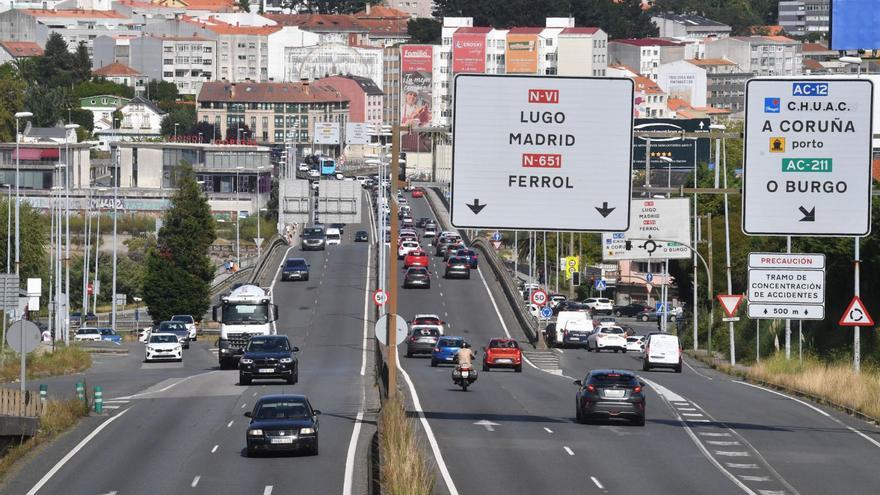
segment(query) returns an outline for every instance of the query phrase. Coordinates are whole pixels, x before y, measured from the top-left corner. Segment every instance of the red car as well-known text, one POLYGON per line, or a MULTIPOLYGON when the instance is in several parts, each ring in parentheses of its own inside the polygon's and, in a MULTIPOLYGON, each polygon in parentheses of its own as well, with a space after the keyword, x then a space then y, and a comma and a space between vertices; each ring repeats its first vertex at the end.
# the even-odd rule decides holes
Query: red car
POLYGON ((411 196, 414 198, 419 198, 423 197, 424 193, 422 189, 420 188, 414 188, 412 191, 411 196))
POLYGON ((490 339, 489 345, 483 348, 484 353, 482 367, 483 371, 490 371, 491 368, 498 367, 512 368, 517 372, 522 372, 522 352, 517 342, 513 339, 501 338, 490 339))
POLYGON ((429 263, 429 259, 427 253, 420 249, 411 252, 405 256, 404 261, 403 268, 405 269, 409 268, 413 266, 417 266, 428 267, 429 263))

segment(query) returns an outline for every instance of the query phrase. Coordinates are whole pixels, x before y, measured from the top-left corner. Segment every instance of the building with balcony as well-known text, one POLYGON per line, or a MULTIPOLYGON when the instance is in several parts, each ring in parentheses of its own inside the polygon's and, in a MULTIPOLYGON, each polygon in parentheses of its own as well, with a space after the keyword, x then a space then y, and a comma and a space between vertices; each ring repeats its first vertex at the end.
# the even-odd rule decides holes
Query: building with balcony
POLYGON ((623 65, 635 69, 638 73, 652 81, 657 81, 659 76, 659 65, 685 59, 685 43, 677 41, 658 38, 645 38, 643 39, 616 39, 608 42, 608 51, 609 63, 623 65))
POLYGON ((729 110, 734 117, 740 115, 744 112, 745 104, 745 84, 754 74, 742 70, 737 64, 724 58, 706 58, 704 59, 695 59, 686 61, 696 66, 705 69, 706 87, 706 104, 713 108, 729 110))
POLYGON ((348 121, 352 123, 365 123, 375 125, 381 125, 383 116, 383 101, 384 93, 371 79, 352 75, 346 76, 333 76, 317 80, 312 84, 316 87, 338 90, 349 102, 349 116, 348 121))
POLYGON ((142 20, 134 19, 111 10, 59 9, 55 10, 43 9, 15 9, 0 13, 0 40, 36 42, 39 46, 44 46, 51 33, 59 33, 66 41, 70 50, 74 52, 81 41, 85 43, 91 56, 93 48, 93 40, 102 35, 135 34, 145 25, 142 20))
POLYGON ((706 45, 706 58, 725 58, 735 63, 744 71, 752 73, 756 76, 794 76, 803 74, 803 59, 801 43, 784 36, 735 36, 711 42, 706 45))
POLYGON ((730 36, 732 30, 731 26, 698 15, 692 14, 658 13, 652 15, 651 21, 658 27, 660 38, 685 38, 692 39, 715 38, 722 38, 730 36))
POLYGON ((93 96, 79 98, 80 108, 93 112, 93 124, 94 128, 93 132, 109 130, 112 126, 113 113, 130 102, 129 98, 113 95, 97 95, 93 96))
POLYGON ((558 36, 557 63, 557 74, 561 76, 579 76, 602 77, 606 76, 608 64, 608 35, 602 30, 595 27, 569 27, 561 31, 558 36))
POLYGON ((31 127, 22 133, 16 152, 16 142, 0 143, 0 184, 15 184, 16 161, 19 166, 19 188, 24 191, 47 192, 54 186, 64 186, 66 177, 70 177, 71 188, 87 187, 89 183, 91 161, 89 143, 77 143, 76 132, 62 127, 54 128, 43 128, 31 127), (58 163, 70 165, 70 171, 58 167, 58 163))
POLYGON ((778 23, 786 34, 794 36, 806 36, 812 34, 819 34, 826 38, 830 30, 831 0, 780 0, 778 4, 778 23))
POLYGON ((130 40, 130 57, 133 67, 149 78, 174 83, 182 95, 197 95, 203 82, 216 80, 217 41, 199 36, 142 36, 130 40))

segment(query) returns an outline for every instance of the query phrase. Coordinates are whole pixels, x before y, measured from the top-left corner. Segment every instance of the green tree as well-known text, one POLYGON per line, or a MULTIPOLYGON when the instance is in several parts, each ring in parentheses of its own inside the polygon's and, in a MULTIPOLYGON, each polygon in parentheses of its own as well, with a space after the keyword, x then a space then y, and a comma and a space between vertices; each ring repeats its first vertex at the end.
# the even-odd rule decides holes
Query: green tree
POLYGON ((227 127, 226 138, 228 140, 236 140, 240 138, 243 141, 253 138, 250 128, 245 124, 235 124, 235 123, 227 127), (241 129, 240 133, 237 131, 241 129))
POLYGON ((161 123, 161 134, 165 136, 173 136, 175 133, 175 124, 178 124, 176 131, 177 135, 180 136, 191 134, 191 130, 195 123, 196 119, 196 115, 195 108, 190 105, 179 105, 164 117, 161 123))
POLYGON ((66 109, 75 107, 76 106, 70 97, 68 91, 63 87, 54 87, 47 85, 33 85, 28 89, 25 104, 26 108, 33 113, 32 121, 34 126, 43 127, 55 127, 62 119, 67 117, 66 109))
POLYGON ((179 97, 179 92, 177 86, 173 83, 165 81, 160 81, 154 79, 147 84, 146 91, 146 97, 153 101, 159 102, 176 101, 179 97))
MULTIPOLYGON (((48 267, 46 262, 49 231, 49 219, 33 208, 27 202, 22 202, 20 206, 20 229, 21 233, 20 254, 20 268, 21 280, 31 277, 43 277, 48 267)), ((5 272, 5 263, 7 252, 6 220, 8 213, 9 202, 4 198, 0 204, 0 216, 3 220, 4 228, 0 229, 0 265, 5 272)), ((14 273, 15 247, 14 237, 15 233, 15 203, 13 199, 12 205, 12 219, 11 232, 13 237, 10 246, 10 257, 11 269, 14 273)), ((3 188, 4 194, 7 189, 3 188)))
POLYGON ((73 89, 73 96, 79 98, 102 95, 112 95, 130 98, 134 98, 134 89, 130 87, 113 82, 103 78, 94 78, 96 79, 87 80, 80 83, 73 89))
POLYGON ((93 132, 94 126, 94 122, 93 115, 91 111, 76 108, 71 110, 69 114, 71 123, 79 124, 81 129, 85 131, 89 136, 93 132))
POLYGON ((7 142, 15 141, 15 121, 14 114, 25 109, 25 100, 27 88, 27 84, 19 77, 17 68, 11 64, 8 63, 0 66, 0 141, 7 142))
POLYGON ((208 256, 208 249, 216 238, 215 223, 206 198, 203 194, 190 164, 182 161, 176 170, 178 189, 172 197, 170 206, 164 215, 164 224, 159 232, 156 248, 150 250, 147 260, 147 271, 143 280, 144 298, 152 316, 159 322, 175 314, 191 314, 198 318, 206 312, 209 306, 209 287, 214 275, 214 268, 208 256))
POLYGON ((249 13, 250 11, 250 4, 249 0, 238 0, 237 6, 242 12, 249 13))
POLYGON ((71 69, 76 83, 90 80, 92 76, 92 62, 89 54, 87 45, 84 41, 80 41, 74 54, 71 61, 72 65, 71 69))
POLYGON ((441 39, 442 24, 438 21, 428 18, 417 18, 408 20, 407 31, 413 41, 417 43, 439 43, 441 39))
POLYGON ((201 134, 202 143, 209 143, 214 139, 218 139, 220 136, 216 133, 218 132, 213 124, 202 121, 194 123, 189 133, 194 136, 201 134))

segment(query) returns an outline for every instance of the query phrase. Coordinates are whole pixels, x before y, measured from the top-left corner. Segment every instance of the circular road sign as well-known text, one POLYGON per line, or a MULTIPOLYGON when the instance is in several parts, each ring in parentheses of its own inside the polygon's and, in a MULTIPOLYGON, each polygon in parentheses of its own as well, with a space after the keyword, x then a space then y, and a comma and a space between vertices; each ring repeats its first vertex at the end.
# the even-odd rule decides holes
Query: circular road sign
POLYGON ((653 274, 649 272, 650 273, 647 273, 645 278, 648 283, 651 283, 653 280, 653 274))
MULTIPOLYGON (((395 340, 396 338, 396 345, 399 345, 403 343, 408 333, 408 329, 407 322, 399 315, 392 315, 395 317, 396 327, 395 340)), ((386 314, 381 317, 377 322, 375 326, 375 336, 383 345, 387 345, 386 340, 387 335, 388 315, 386 314)))
POLYGON ((552 317, 553 311, 549 306, 546 306, 541 309, 540 313, 543 318, 548 319, 552 317))
POLYGON ((548 298, 546 292, 542 290, 535 290, 531 295, 531 302, 538 306, 544 306, 547 302, 548 298))
POLYGON ((11 325, 6 334, 6 342, 17 352, 29 353, 38 347, 41 339, 41 333, 38 326, 33 322, 26 320, 20 320, 11 325))
POLYGON ((374 292, 373 299, 374 303, 378 306, 383 306, 387 301, 388 296, 386 292, 382 290, 377 290, 374 292))

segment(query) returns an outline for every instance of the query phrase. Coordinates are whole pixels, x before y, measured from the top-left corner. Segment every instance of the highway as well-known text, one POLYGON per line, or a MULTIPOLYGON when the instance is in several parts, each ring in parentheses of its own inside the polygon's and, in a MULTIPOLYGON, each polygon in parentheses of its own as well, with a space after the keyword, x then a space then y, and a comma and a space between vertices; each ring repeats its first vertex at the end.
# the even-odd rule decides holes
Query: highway
MULTIPOLYGON (((305 257, 312 267, 309 282, 275 282, 273 299, 279 307, 278 334, 286 334, 299 349, 299 383, 290 387, 279 382, 258 382, 250 386, 238 386, 237 371, 220 371, 213 342, 202 339, 184 354, 184 363, 139 363, 143 355, 133 351, 130 357, 98 358, 119 363, 101 363, 100 373, 89 374, 89 385, 103 385, 110 418, 91 418, 25 464, 0 487, 0 493, 92 495, 110 493, 126 494, 189 493, 198 494, 345 493, 366 493, 368 478, 365 462, 353 462, 366 456, 369 438, 358 419, 371 422, 377 408, 372 375, 372 353, 367 349, 365 311, 373 306, 368 300, 368 243, 351 243, 355 230, 370 230, 365 224, 347 225, 343 244, 320 251, 300 252, 298 245, 287 250, 290 257, 305 257), (284 392, 305 394, 320 411, 320 455, 247 458, 244 454, 246 420, 243 416, 261 395, 284 392), (352 439, 356 423, 360 435, 352 439), (72 456, 61 465, 56 464, 65 456, 72 456), (85 438, 85 446, 76 447, 85 438)), ((286 251, 281 249, 273 263, 279 267, 286 251)), ((278 276, 272 269, 265 286, 278 276)), ((55 380, 60 385, 71 378, 55 380)))
MULTIPOLYGON (((845 479, 847 493, 875 493, 877 477, 871 462, 852 462, 880 458, 880 433, 877 428, 829 409, 740 382, 690 361, 681 374, 668 371, 641 372, 641 361, 634 354, 590 353, 580 349, 546 351, 533 359, 548 369, 525 366, 521 375, 508 371, 483 372, 469 392, 462 392, 450 381, 451 366, 431 368, 427 357, 406 358, 399 352, 404 370, 412 382, 420 408, 417 414, 428 424, 443 462, 438 462, 438 493, 657 493, 778 494, 836 493, 845 479), (643 428, 616 422, 581 425, 574 422, 574 380, 599 367, 634 370, 648 383, 647 425, 643 428)), ((478 351, 491 338, 509 334, 525 343, 525 338, 513 319, 488 267, 468 280, 443 280, 441 259, 432 258, 433 288, 401 290, 399 312, 407 319, 416 313, 439 313, 449 324, 447 335, 463 335, 478 351)), ((412 200, 414 217, 433 216, 424 200, 412 200)), ((629 322, 642 335, 655 330, 656 325, 629 322)), ((410 407, 416 408, 411 390, 410 407)))

